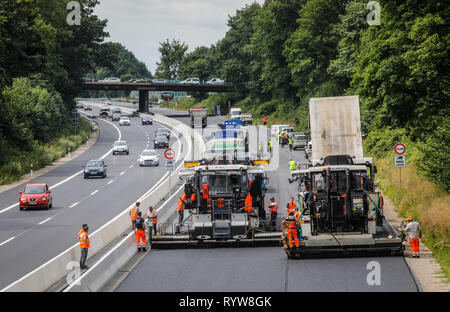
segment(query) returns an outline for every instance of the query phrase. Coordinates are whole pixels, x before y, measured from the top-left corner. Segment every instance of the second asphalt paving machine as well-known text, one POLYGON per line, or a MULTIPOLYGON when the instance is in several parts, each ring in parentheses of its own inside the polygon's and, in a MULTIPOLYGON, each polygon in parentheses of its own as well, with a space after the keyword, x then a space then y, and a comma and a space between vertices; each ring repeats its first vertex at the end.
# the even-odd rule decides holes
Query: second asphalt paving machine
POLYGON ((372 158, 364 158, 360 125, 359 100, 357 96, 345 96, 343 97, 319 98, 310 99, 309 107, 312 144, 312 162, 308 169, 296 170, 291 173, 290 183, 297 182, 299 186, 300 226, 300 234, 303 238, 298 246, 290 247, 285 236, 283 238, 287 256, 297 258, 310 254, 333 254, 337 253, 366 255, 380 252, 399 255, 403 252, 402 236, 385 218, 380 203, 379 192, 375 191, 375 178, 376 168, 372 158))

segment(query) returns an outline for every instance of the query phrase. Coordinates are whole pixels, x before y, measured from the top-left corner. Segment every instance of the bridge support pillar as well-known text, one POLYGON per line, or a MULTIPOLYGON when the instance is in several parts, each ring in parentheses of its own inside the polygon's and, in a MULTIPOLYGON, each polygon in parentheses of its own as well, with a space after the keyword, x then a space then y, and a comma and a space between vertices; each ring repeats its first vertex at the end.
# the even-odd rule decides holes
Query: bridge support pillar
POLYGON ((148 105, 149 91, 147 90, 139 90, 139 112, 148 112, 148 105))

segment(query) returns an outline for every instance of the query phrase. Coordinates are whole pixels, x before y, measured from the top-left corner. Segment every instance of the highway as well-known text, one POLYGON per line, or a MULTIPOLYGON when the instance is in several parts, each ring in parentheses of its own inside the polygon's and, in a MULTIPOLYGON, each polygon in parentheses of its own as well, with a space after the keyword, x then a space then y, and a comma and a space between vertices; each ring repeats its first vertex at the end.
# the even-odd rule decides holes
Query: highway
MULTIPOLYGON (((146 147, 153 148, 154 131, 161 125, 141 126, 140 118, 131 118, 132 125, 119 127, 118 122, 114 122, 98 119, 99 135, 98 141, 86 152, 66 163, 39 177, 33 179, 26 183, 47 183, 51 188, 53 199, 53 208, 46 210, 35 210, 19 211, 18 203, 19 195, 25 184, 16 187, 0 194, 0 289, 12 283, 78 242, 77 235, 83 223, 88 223, 92 233, 127 208, 165 176, 163 149, 157 150, 160 155, 160 167, 139 167, 138 156, 146 147), (105 179, 94 178, 85 180, 82 175, 83 166, 88 160, 103 158, 107 165, 107 175, 105 179), (130 148, 130 155, 113 155, 111 151, 113 142, 119 138, 126 140, 130 148)), ((186 142, 171 135, 170 144, 182 160, 187 149, 182 147, 186 142)), ((92 114, 98 114, 98 108, 93 107, 92 114)))
MULTIPOLYGON (((326 291, 390 291, 417 292, 418 288, 403 257, 374 257, 289 260, 280 246, 279 247, 245 248, 157 250, 150 251, 128 276, 124 279, 116 290, 120 292, 151 291, 199 291, 203 292, 218 291, 326 291), (370 270, 367 265, 373 261, 379 263, 381 271, 380 285, 369 285, 367 281, 370 270)), ((280 206, 278 218, 286 216, 285 206, 291 196, 296 196, 296 184, 289 184, 287 163, 292 156, 297 162, 304 162, 304 152, 300 150, 290 152, 287 146, 280 150, 280 169, 269 173, 270 183, 266 197, 266 205, 272 194, 280 206)), ((154 112, 169 114, 174 117, 181 113, 166 109, 152 108, 154 112)), ((208 117, 208 127, 212 127, 225 119, 216 117, 208 117)), ((166 204, 175 211, 177 198, 166 204)), ((187 124, 188 118, 182 117, 177 119, 187 124)))

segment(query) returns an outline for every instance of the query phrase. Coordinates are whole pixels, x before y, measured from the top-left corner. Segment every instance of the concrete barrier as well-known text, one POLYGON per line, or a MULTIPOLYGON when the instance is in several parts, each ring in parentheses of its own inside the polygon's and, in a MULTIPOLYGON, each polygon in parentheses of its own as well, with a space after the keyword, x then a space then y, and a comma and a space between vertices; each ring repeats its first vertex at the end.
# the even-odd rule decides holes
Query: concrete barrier
MULTIPOLYGON (((45 291, 63 278, 74 269, 69 264, 79 262, 80 256, 80 252, 79 244, 77 243, 47 262, 10 285, 1 290, 2 292, 9 291, 23 292, 38 291, 45 291)), ((91 270, 96 273, 91 275, 89 271, 82 275, 83 279, 84 290, 95 289, 104 282, 104 276, 113 276, 119 269, 126 262, 137 252, 134 235, 130 234, 121 242, 127 247, 117 249, 105 259, 101 266, 102 270, 91 270), (135 242, 130 243, 128 239, 135 242)), ((102 227, 94 232, 90 236, 91 246, 88 259, 104 248, 130 227, 130 221, 128 212, 134 204, 133 204, 102 227)), ((179 132, 181 135, 185 136, 188 144, 188 152, 185 159, 189 159, 192 157, 199 157, 204 149, 204 142, 200 134, 189 127, 176 120, 161 115, 155 114, 153 117, 154 121, 164 124, 179 132), (193 149, 192 142, 197 146, 195 153, 192 154, 193 149)), ((183 163, 177 167, 175 171, 166 178, 161 180, 148 192, 143 197, 139 199, 142 207, 147 207, 151 205, 155 207, 160 201, 165 199, 169 194, 170 188, 174 186, 180 181, 178 176, 179 170, 183 167, 183 163)))

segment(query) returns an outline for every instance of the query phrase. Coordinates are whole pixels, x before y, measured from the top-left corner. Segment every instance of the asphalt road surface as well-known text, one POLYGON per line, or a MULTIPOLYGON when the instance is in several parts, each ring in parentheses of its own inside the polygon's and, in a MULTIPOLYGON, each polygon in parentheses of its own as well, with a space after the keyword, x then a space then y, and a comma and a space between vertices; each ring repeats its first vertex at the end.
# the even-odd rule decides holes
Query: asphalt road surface
MULTIPOLYGON (((157 150, 160 155, 160 167, 139 167, 138 156, 145 148, 153 149, 154 131, 161 125, 141 126, 140 118, 131 118, 132 126, 118 126, 118 122, 113 123, 98 119, 99 131, 98 141, 88 151, 59 167, 26 183, 46 183, 51 187, 53 198, 53 208, 46 210, 35 210, 19 211, 18 203, 19 191, 23 190, 24 184, 4 192, 0 194, 0 290, 51 259, 78 242, 77 235, 83 223, 89 223, 90 234, 129 207, 137 199, 145 193, 165 175, 163 149, 157 150), (83 179, 81 166, 91 159, 98 159, 103 157, 107 165, 107 178, 102 178, 83 179), (111 155, 112 143, 120 137, 128 142, 130 149, 130 155, 111 155)), ((181 161, 188 148, 180 149, 181 145, 187 145, 183 138, 179 141, 171 135, 170 144, 178 154, 182 149, 181 161)), ((98 115, 98 108, 94 107, 92 113, 98 115)))
MULTIPOLYGON (((200 291, 204 292, 219 291, 279 291, 419 291, 403 257, 373 257, 288 260, 281 247, 268 247, 266 248, 231 248, 160 250, 151 250, 120 285, 116 290, 121 292, 138 291, 200 291), (379 264, 380 272, 379 284, 369 285, 374 268, 367 264, 374 261, 379 264)), ((279 220, 286 215, 285 207, 291 195, 296 199, 297 185, 288 183, 289 172, 287 163, 291 157, 298 162, 305 162, 304 152, 300 150, 290 152, 288 147, 280 148, 280 169, 269 173, 270 183, 266 197, 266 205, 272 194, 279 203, 279 220)), ((208 117, 208 126, 212 127, 223 119, 215 117, 208 117)), ((154 112, 176 115, 175 111, 153 107, 154 112)), ((177 198, 174 199, 166 205, 175 211, 177 198)), ((188 122, 188 118, 182 117, 179 121, 188 122)))

